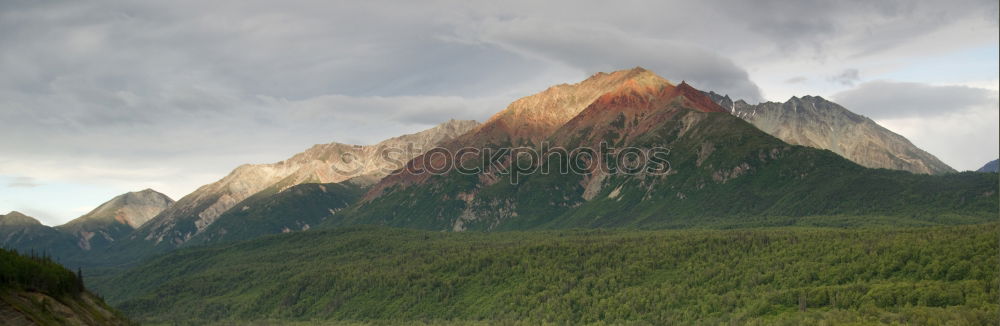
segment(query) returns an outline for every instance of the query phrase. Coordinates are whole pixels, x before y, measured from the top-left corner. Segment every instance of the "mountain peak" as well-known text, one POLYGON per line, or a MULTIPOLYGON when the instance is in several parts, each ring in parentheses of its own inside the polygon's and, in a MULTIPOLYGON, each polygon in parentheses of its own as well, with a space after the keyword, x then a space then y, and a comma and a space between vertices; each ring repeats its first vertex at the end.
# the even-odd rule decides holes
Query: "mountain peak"
POLYGON ((650 94, 660 93, 665 88, 674 86, 669 81, 653 73, 649 72, 634 74, 630 72, 629 77, 624 80, 616 89, 601 96, 597 101, 601 101, 601 99, 615 97, 623 95, 650 94))
POLYGON ((708 95, 682 80, 680 84, 675 85, 666 79, 654 73, 641 68, 625 71, 627 77, 617 89, 601 96, 595 103, 608 104, 617 103, 631 105, 642 102, 647 102, 652 106, 646 105, 650 108, 661 106, 652 103, 664 103, 678 99, 690 104, 689 108, 704 112, 728 112, 717 103, 708 95))
POLYGON ((640 66, 633 67, 635 68, 630 69, 630 72, 641 73, 648 72, 648 70, 640 66))
POLYGON ((656 90, 665 86, 673 86, 669 81, 641 67, 636 67, 631 69, 615 71, 610 73, 597 73, 578 83, 556 85, 536 94, 524 97, 513 102, 505 109, 491 117, 475 131, 476 137, 485 142, 539 142, 582 111, 600 97, 610 93, 629 93, 633 91, 656 90))
POLYGON ((613 72, 612 75, 617 74, 624 74, 627 80, 632 80, 643 85, 654 84, 663 85, 661 84, 673 85, 670 81, 660 76, 653 72, 640 67, 632 68, 634 69, 613 72))
POLYGON ((151 198, 156 198, 167 199, 164 201, 168 201, 172 202, 173 200, 166 195, 155 190, 150 188, 147 188, 139 191, 135 191, 129 192, 119 196, 130 199, 151 198))
POLYGON ((17 211, 12 211, 5 215, 0 215, 0 226, 5 227, 15 226, 34 225, 42 225, 37 219, 26 215, 17 211))
POLYGON ((11 211, 5 216, 26 216, 26 215, 20 212, 16 211, 11 211))
POLYGON ((99 206, 93 210, 59 227, 74 233, 82 231, 91 232, 108 228, 116 224, 126 225, 129 229, 136 228, 152 218, 175 201, 164 194, 148 188, 143 190, 124 193, 115 197, 99 206))
MULTIPOLYGON (((640 66, 637 66, 630 69, 625 69, 609 72, 599 72, 595 73, 583 81, 607 78, 614 78, 611 76, 629 76, 640 75, 649 73, 652 74, 650 71, 640 66)), ((559 85, 569 85, 564 83, 559 85)))
MULTIPOLYGON (((607 121, 638 121, 649 114, 659 115, 665 119, 682 110, 690 110, 704 112, 728 112, 704 93, 684 82, 675 86, 665 79, 651 72, 644 71, 639 74, 633 74, 612 91, 602 95, 585 109, 561 127, 554 137, 563 142, 575 136, 575 130, 589 130, 590 135, 603 135, 622 132, 621 130, 612 130, 608 128, 625 128, 608 125, 607 121)), ((634 136, 641 134, 646 130, 642 128, 625 132, 634 136)))
POLYGON ((634 67, 636 68, 614 71, 609 73, 599 72, 576 84, 561 84, 550 87, 550 89, 570 86, 568 87, 592 86, 602 84, 623 84, 631 82, 638 83, 639 85, 662 84, 664 83, 672 85, 669 81, 654 73, 641 67, 634 67))
POLYGON ((439 124, 429 129, 417 133, 415 134, 426 133, 428 134, 437 132, 443 130, 461 130, 466 131, 480 124, 478 121, 472 120, 464 120, 450 119, 447 121, 439 124))
POLYGON ((866 167, 894 169, 926 174, 938 174, 954 172, 954 170, 930 154, 916 147, 906 138, 891 131, 866 118, 820 96, 810 95, 790 97, 787 102, 764 102, 752 105, 740 99, 734 102, 727 98, 709 93, 715 102, 730 108, 732 114, 753 124, 760 129, 790 144, 826 149, 866 167))

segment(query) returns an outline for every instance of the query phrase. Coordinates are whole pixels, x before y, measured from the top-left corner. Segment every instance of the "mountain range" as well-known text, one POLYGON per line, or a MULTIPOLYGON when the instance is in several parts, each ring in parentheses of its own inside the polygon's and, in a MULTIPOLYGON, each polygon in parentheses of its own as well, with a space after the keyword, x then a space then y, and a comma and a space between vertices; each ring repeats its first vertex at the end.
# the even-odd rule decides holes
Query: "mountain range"
MULTIPOLYGON (((399 166, 393 166, 393 160, 398 160, 400 164, 430 148, 464 133, 478 124, 474 121, 452 120, 421 132, 392 138, 373 145, 364 146, 335 143, 316 145, 286 160, 270 164, 242 165, 220 180, 202 187, 182 198, 133 233, 127 246, 139 246, 150 245, 161 248, 171 248, 179 246, 201 233, 233 207, 240 210, 253 204, 239 204, 255 194, 269 195, 278 194, 296 185, 308 183, 332 183, 345 182, 363 187, 375 181, 399 166), (382 156, 387 148, 401 149, 395 157, 382 156)), ((309 221, 292 221, 287 227, 298 230, 304 229, 309 221)))
MULTIPOLYGON (((788 144, 733 114, 710 97, 683 82, 676 85, 644 69, 639 68, 607 74, 597 74, 578 84, 557 86, 517 101, 477 128, 449 143, 450 148, 477 147, 527 146, 538 150, 547 160, 528 161, 528 165, 542 171, 576 162, 551 160, 550 148, 600 148, 604 143, 616 148, 636 148, 645 151, 660 147, 669 149, 669 171, 662 173, 613 174, 593 167, 616 161, 598 155, 585 173, 540 173, 518 176, 489 167, 485 156, 459 162, 479 167, 482 173, 399 173, 385 178, 369 190, 362 201, 335 219, 327 219, 327 226, 369 224, 438 230, 500 230, 546 228, 600 227, 673 227, 722 220, 737 224, 742 219, 782 216, 792 218, 816 215, 901 215, 929 219, 947 212, 966 212, 975 215, 991 212, 996 205, 996 181, 986 176, 953 174, 939 177, 864 168, 829 150, 788 144), (560 107, 558 115, 533 115, 524 103, 536 108, 560 107), (522 128, 509 128, 511 116, 517 116, 522 128), (580 106, 580 100, 591 102, 580 106)), ((862 124, 864 120, 840 107, 810 97, 808 106, 797 99, 790 105, 810 108, 788 110, 790 116, 799 111, 803 118, 793 120, 823 119, 817 126, 847 125, 838 121, 849 117, 862 124)), ((416 171, 429 164, 438 164, 432 158, 418 157, 408 163, 416 171)), ((866 138, 845 137, 842 142, 859 142, 843 148, 860 148, 871 142, 866 138)), ((780 130, 803 130, 804 126, 791 122, 780 130)), ((521 160, 509 154, 503 161, 508 167, 521 160)), ((887 132, 869 136, 903 138, 887 132)))
POLYGON ((0 215, 0 245, 24 251, 33 250, 44 251, 61 258, 65 263, 86 265, 103 257, 118 256, 117 261, 130 261, 134 258, 175 248, 196 237, 199 244, 250 238, 261 235, 307 229, 350 204, 362 193, 361 189, 373 183, 414 156, 466 132, 479 124, 473 120, 451 120, 417 133, 390 138, 374 145, 353 145, 334 143, 316 145, 286 160, 271 164, 248 164, 240 166, 219 181, 203 186, 176 202, 162 194, 150 189, 117 196, 86 214, 63 225, 52 227, 46 226, 34 219, 18 212, 0 215), (300 197, 306 202, 324 201, 316 206, 287 205, 288 210, 273 210, 270 202, 294 201, 300 197), (262 211, 281 216, 268 215, 268 219, 252 226, 246 222, 262 211))
POLYGON ((338 226, 369 224, 452 231, 592 227, 683 227, 699 225, 742 225, 763 219, 788 224, 811 216, 896 216, 910 223, 968 223, 981 221, 995 203, 996 184, 991 177, 978 174, 956 174, 951 168, 875 122, 817 96, 794 97, 785 103, 769 102, 753 105, 711 92, 702 92, 684 82, 675 84, 647 70, 640 68, 596 74, 578 83, 557 85, 516 101, 481 124, 471 121, 452 120, 430 129, 365 146, 336 143, 316 145, 279 163, 241 165, 223 178, 200 188, 176 202, 152 190, 125 194, 64 225, 50 228, 16 212, 0 217, 0 234, 3 246, 23 249, 34 248, 77 258, 81 264, 113 261, 121 264, 180 247, 254 239, 264 235, 338 226), (454 152, 464 148, 519 148, 535 150, 535 159, 508 154, 493 158, 484 153, 462 157, 454 163, 479 169, 477 173, 411 173, 443 162, 424 151, 438 147, 454 152), (645 153, 666 148, 663 172, 614 173, 629 164, 614 155, 627 147, 645 153), (560 149, 569 150, 610 148, 611 152, 584 159, 551 155, 560 149), (580 173, 536 173, 512 171, 521 162, 533 171, 558 170, 576 164, 588 167, 580 173))
POLYGON ((126 193, 115 197, 87 213, 62 225, 52 227, 44 225, 35 219, 16 211, 0 216, 0 246, 19 250, 43 252, 64 259, 78 258, 85 252, 94 251, 102 253, 113 244, 132 234, 134 230, 171 205, 175 202, 167 196, 152 189, 146 189, 141 191, 126 193))

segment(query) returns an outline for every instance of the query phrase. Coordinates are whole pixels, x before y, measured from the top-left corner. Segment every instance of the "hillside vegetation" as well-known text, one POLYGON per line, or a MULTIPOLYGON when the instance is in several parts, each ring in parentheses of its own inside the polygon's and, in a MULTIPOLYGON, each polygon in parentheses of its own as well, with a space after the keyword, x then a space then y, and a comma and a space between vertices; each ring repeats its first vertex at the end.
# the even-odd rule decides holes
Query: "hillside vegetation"
POLYGON ((810 324, 823 320, 834 323, 886 324, 994 324, 998 323, 997 223, 971 226, 837 229, 823 228, 770 228, 766 229, 630 231, 584 230, 477 233, 451 233, 368 227, 302 232, 219 246, 185 249, 158 258, 104 281, 101 292, 129 314, 145 322, 202 323, 270 320, 306 324, 324 322, 450 323, 663 324, 718 323, 761 324, 810 324))
POLYGON ((203 231, 184 244, 185 246, 200 245, 247 240, 270 234, 306 230, 319 224, 327 218, 355 202, 362 192, 362 188, 347 182, 320 184, 300 184, 280 192, 275 189, 270 189, 251 196, 223 214, 203 231))
POLYGON ((79 275, 70 271, 46 257, 23 256, 13 251, 0 248, 0 325, 125 325, 130 323, 122 315, 107 305, 99 298, 87 292, 79 275))

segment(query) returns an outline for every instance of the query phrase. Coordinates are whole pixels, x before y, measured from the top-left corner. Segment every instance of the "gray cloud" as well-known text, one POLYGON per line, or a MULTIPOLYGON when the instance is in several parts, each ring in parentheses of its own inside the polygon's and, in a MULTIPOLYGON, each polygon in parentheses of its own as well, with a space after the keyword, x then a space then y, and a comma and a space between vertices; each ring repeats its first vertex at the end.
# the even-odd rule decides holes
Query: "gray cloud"
POLYGON ((808 80, 809 79, 803 76, 795 76, 784 81, 785 83, 790 84, 796 84, 804 82, 808 80))
POLYGON ((945 115, 976 108, 988 108, 997 106, 996 92, 991 90, 961 86, 937 86, 919 83, 884 81, 874 81, 862 84, 852 89, 835 94, 833 98, 839 103, 855 112, 866 115, 874 119, 886 119, 916 117, 931 117, 945 115))
POLYGON ((42 185, 34 179, 29 177, 20 176, 12 178, 7 184, 7 187, 14 188, 33 188, 42 185))
POLYGON ((851 110, 870 117, 880 124, 904 136, 919 147, 933 154, 949 165, 959 170, 972 170, 997 157, 1000 146, 1000 106, 997 91, 963 86, 937 86, 919 83, 876 81, 861 84, 854 88, 834 95, 834 100, 851 110))
POLYGON ((924 1, 919 2, 903 0, 875 1, 856 0, 836 1, 811 0, 801 1, 764 0, 735 2, 718 0, 711 0, 711 5, 728 18, 736 21, 731 24, 747 29, 757 36, 747 40, 763 41, 773 46, 773 50, 787 54, 799 52, 819 58, 824 58, 834 54, 857 56, 870 55, 906 44, 915 39, 961 21, 985 21, 997 26, 998 3, 992 0, 924 1))
POLYGON ((332 142, 367 143, 428 127, 451 118, 484 119, 517 96, 524 75, 535 67, 517 54, 482 47, 458 46, 432 37, 444 28, 425 19, 433 9, 394 4, 408 14, 372 5, 321 6, 305 3, 283 3, 279 8, 264 2, 215 3, 177 2, 166 8, 155 3, 71 2, 5 2, 0 15, 0 44, 17 44, 0 48, 0 120, 6 123, 0 134, 0 175, 23 175, 98 183, 129 183, 135 186, 168 180, 185 183, 167 192, 176 197, 221 175, 238 164, 278 161, 313 144, 332 142))
POLYGON ((828 81, 834 82, 846 86, 853 86, 856 82, 860 80, 860 74, 858 69, 846 69, 840 73, 836 75, 828 77, 828 81))
POLYGON ((750 80, 747 72, 722 56, 689 43, 634 36, 611 27, 596 28, 589 25, 551 24, 544 21, 528 19, 507 20, 488 20, 478 27, 475 41, 496 45, 502 48, 531 57, 537 57, 547 61, 569 65, 590 73, 625 69, 637 66, 642 66, 677 82, 684 80, 699 88, 726 93, 751 100, 762 99, 758 86, 750 80))

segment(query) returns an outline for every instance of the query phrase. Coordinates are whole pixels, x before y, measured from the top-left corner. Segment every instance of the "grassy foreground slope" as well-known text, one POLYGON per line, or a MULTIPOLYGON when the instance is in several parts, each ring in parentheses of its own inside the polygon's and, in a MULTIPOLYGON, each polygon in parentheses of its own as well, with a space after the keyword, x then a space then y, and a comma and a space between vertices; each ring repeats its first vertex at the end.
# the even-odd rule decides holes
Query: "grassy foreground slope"
POLYGON ((612 231, 594 230, 475 233, 450 233, 366 227, 292 233, 220 246, 184 249, 150 261, 103 283, 102 293, 131 316, 145 322, 198 323, 268 320, 286 322, 355 321, 483 323, 503 322, 576 324, 597 323, 675 324, 737 322, 741 324, 802 324, 825 320, 837 323, 976 324, 998 323, 998 223, 970 226, 842 229, 788 228, 721 230, 612 231))

